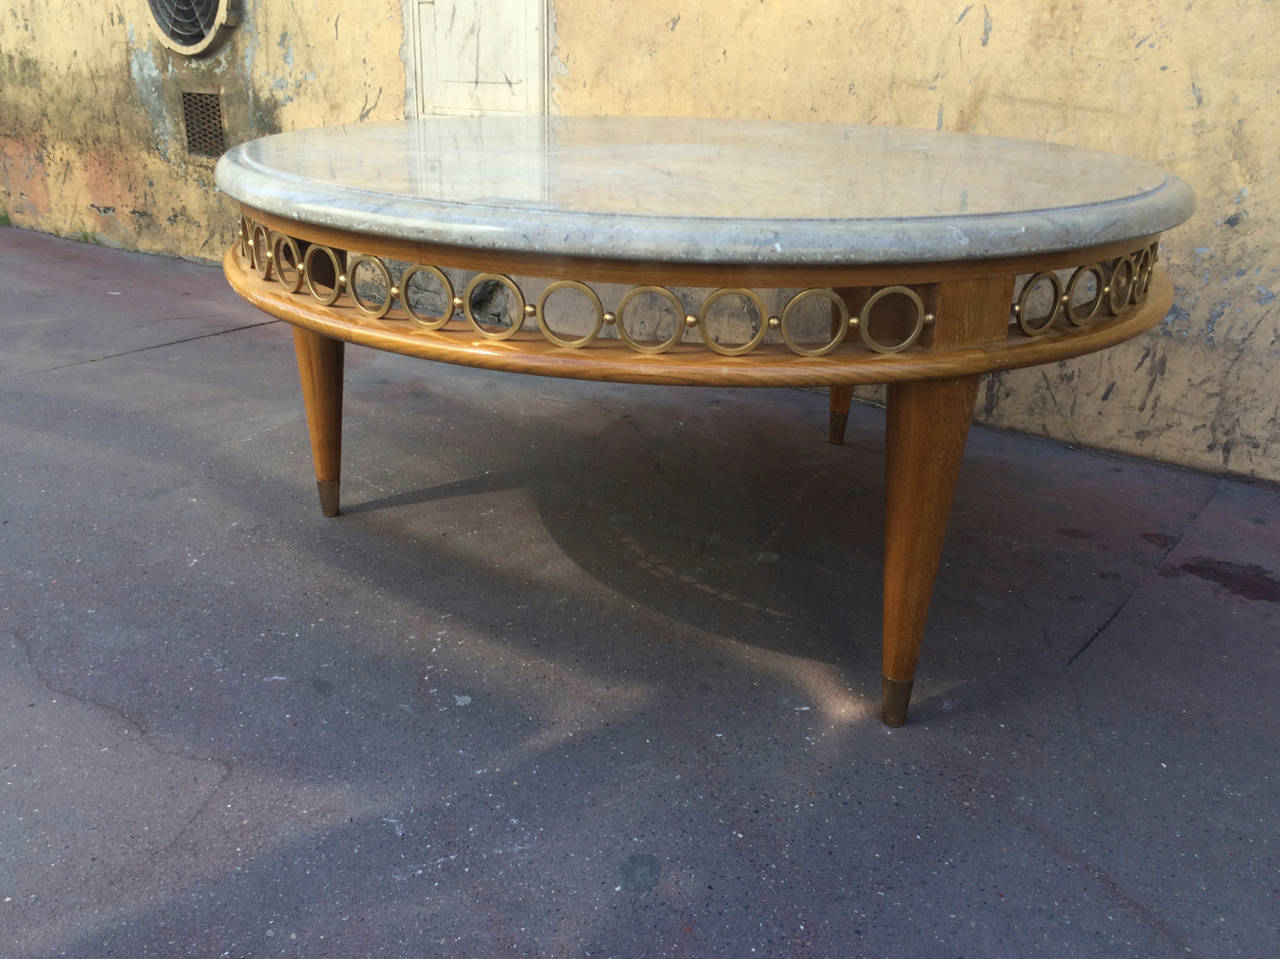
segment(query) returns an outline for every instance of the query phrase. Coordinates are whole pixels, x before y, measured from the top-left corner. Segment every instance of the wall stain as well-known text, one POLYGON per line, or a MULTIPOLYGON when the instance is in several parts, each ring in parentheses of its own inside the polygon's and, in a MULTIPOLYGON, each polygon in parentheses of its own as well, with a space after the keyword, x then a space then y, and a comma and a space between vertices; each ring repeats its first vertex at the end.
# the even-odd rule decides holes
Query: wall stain
POLYGON ((1001 372, 990 373, 986 378, 984 386, 984 415, 990 417, 994 412, 998 404, 1001 379, 1001 372))
POLYGON ((1208 344, 1213 344, 1216 327, 1218 322, 1222 317, 1230 305, 1229 301, 1218 301, 1210 310, 1206 318, 1205 324, 1204 341, 1208 344))
MULTIPOLYGON (((1167 371, 1167 353, 1162 353, 1155 358, 1148 370, 1148 381, 1145 393, 1137 408, 1139 412, 1145 411, 1160 379, 1167 371)), ((1148 354, 1144 354, 1144 360, 1148 354)), ((1141 367, 1141 361, 1138 366, 1141 367)))
POLYGON ((1185 289, 1175 288, 1175 302, 1160 324, 1159 332, 1165 336, 1172 336, 1185 337, 1189 334, 1192 315, 1191 310, 1182 304, 1186 301, 1187 295, 1185 289))

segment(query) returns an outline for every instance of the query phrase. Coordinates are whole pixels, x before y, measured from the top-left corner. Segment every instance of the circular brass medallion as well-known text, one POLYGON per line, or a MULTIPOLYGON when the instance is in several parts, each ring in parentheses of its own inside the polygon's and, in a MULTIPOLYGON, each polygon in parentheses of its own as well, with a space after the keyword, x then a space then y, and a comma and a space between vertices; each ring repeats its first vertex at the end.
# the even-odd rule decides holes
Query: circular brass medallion
POLYGON ((558 280, 548 285, 539 298, 535 313, 542 334, 555 345, 567 348, 580 348, 592 342, 599 333, 604 323, 605 313, 601 300, 592 288, 581 282, 572 280, 558 280), (594 323, 589 333, 577 338, 565 338, 553 331, 546 317, 546 305, 550 297, 556 292, 563 289, 575 290, 586 296, 594 311, 594 323))
POLYGON ((1066 318, 1075 327, 1085 326, 1095 318, 1102 308, 1106 295, 1104 291, 1106 280, 1103 270, 1096 263, 1077 268, 1072 275, 1061 297, 1066 318), (1079 304, 1073 304, 1074 295, 1081 281, 1088 275, 1094 276, 1095 290, 1092 300, 1079 304), (1087 305, 1089 311, 1082 316, 1077 310, 1087 305))
POLYGON ((478 273, 468 284, 462 297, 464 315, 473 328, 482 336, 491 340, 505 340, 520 330, 524 320, 525 299, 517 284, 507 275, 492 273, 478 273), (514 302, 510 326, 487 329, 479 323, 472 310, 472 296, 480 284, 489 281, 497 282, 506 288, 514 302))
POLYGON ((437 267, 426 265, 411 265, 402 273, 399 286, 402 305, 414 323, 425 330, 438 330, 449 322, 455 312, 453 287, 446 275, 437 267), (440 316, 419 313, 414 307, 412 297, 411 280, 421 274, 433 277, 440 286, 444 311, 440 316))
POLYGON ((302 258, 296 243, 292 238, 284 234, 278 234, 273 245, 273 261, 276 278, 291 293, 296 292, 300 289, 303 281, 301 266, 302 258))
POLYGON ((850 316, 848 306, 842 298, 829 289, 811 288, 799 292, 790 299, 782 311, 779 325, 782 338, 789 349, 802 356, 821 356, 834 350, 843 342, 848 329, 850 316), (794 311, 802 303, 813 296, 827 299, 836 308, 838 319, 832 322, 834 327, 830 339, 826 344, 816 347, 804 345, 797 340, 788 323, 794 318, 794 311))
POLYGON ((876 291, 863 306, 859 315, 858 329, 862 342, 870 349, 876 352, 886 354, 901 352, 907 349, 916 342, 924 328, 926 312, 922 300, 914 290, 904 286, 889 286, 876 291), (916 314, 915 322, 910 332, 898 344, 887 344, 874 339, 870 329, 871 311, 879 301, 890 295, 905 296, 913 304, 916 314))
POLYGON ((680 341, 684 330, 684 306, 674 292, 663 286, 648 285, 631 288, 621 299, 616 311, 616 325, 621 339, 631 348, 640 352, 655 354, 664 352, 680 341), (667 300, 671 305, 676 318, 671 336, 664 341, 648 342, 637 339, 627 328, 625 320, 627 307, 638 297, 644 295, 655 295, 667 300))
POLYGON ((1023 333, 1032 337, 1041 336, 1050 330, 1063 306, 1063 290, 1061 281, 1055 272, 1041 272, 1032 276, 1024 283, 1016 302, 1016 311, 1018 324, 1023 333), (1041 282, 1049 282, 1051 289, 1051 306, 1049 312, 1042 317, 1034 318, 1029 315, 1028 306, 1031 294, 1041 282))
POLYGON ((323 305, 328 306, 336 302, 341 293, 341 270, 338 258, 334 251, 327 247, 313 244, 307 249, 303 263, 306 285, 308 290, 315 299, 323 305), (315 282, 315 258, 322 255, 327 257, 332 267, 334 282, 333 289, 324 292, 315 282))
POLYGON ((251 236, 254 255, 253 260, 254 269, 258 276, 264 280, 270 279, 272 272, 272 241, 269 232, 265 226, 258 224, 253 227, 251 236))
POLYGON ((712 350, 722 355, 729 356, 741 355, 751 351, 761 343, 768 329, 768 312, 762 298, 752 290, 744 288, 721 288, 712 293, 703 303, 697 315, 697 326, 704 343, 712 350), (759 327, 752 337, 744 343, 734 346, 725 346, 714 339, 708 328, 708 319, 711 307, 722 298, 735 295, 740 297, 756 308, 759 320, 759 327))
POLYGON ((391 307, 393 298, 391 291, 392 283, 390 274, 384 263, 379 259, 366 254, 359 254, 349 259, 348 270, 348 287, 351 298, 361 311, 375 318, 384 317, 391 307), (375 276, 374 282, 379 286, 383 298, 380 302, 367 300, 360 289, 361 284, 358 273, 362 266, 368 266, 373 272, 375 276))
POLYGON ((1130 255, 1117 259, 1114 264, 1109 283, 1108 310, 1113 315, 1119 314, 1129 302, 1134 284, 1135 274, 1134 256, 1130 255))

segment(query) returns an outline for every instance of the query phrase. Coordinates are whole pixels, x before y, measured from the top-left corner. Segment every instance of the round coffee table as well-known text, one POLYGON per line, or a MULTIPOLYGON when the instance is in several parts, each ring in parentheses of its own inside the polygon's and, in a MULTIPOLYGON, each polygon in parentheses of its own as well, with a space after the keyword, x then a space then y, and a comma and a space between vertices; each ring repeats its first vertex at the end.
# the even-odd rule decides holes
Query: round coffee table
POLYGON ((1195 197, 1182 180, 1147 164, 1070 146, 894 128, 646 118, 485 118, 376 123, 285 133, 237 146, 218 161, 216 181, 242 208, 239 239, 223 260, 229 283, 247 302, 293 325, 322 511, 337 515, 344 342, 452 363, 539 375, 654 384, 830 387, 830 441, 840 443, 855 384, 888 383, 882 717, 889 726, 904 723, 960 461, 982 373, 1052 362, 1107 348, 1152 327, 1172 306, 1172 286, 1158 265, 1158 236, 1191 216, 1195 197))

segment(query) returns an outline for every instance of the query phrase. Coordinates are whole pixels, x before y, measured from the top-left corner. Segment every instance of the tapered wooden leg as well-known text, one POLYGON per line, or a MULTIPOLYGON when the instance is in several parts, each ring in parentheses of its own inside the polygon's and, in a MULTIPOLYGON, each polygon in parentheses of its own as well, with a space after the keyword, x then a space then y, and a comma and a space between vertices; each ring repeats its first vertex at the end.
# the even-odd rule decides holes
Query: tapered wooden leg
POLYGON ((844 440, 853 394, 853 386, 831 386, 830 394, 829 442, 833 445, 841 445, 844 440))
POLYGON ((322 515, 333 517, 339 514, 339 499, 344 343, 299 327, 293 327, 295 348, 308 424, 322 515))
MULTIPOLYGON (((886 474, 886 538, 884 584, 882 719, 886 725, 901 726, 905 721, 931 596, 939 563, 955 486, 979 385, 979 376, 932 381, 926 380, 889 385, 887 400, 886 474)), ((926 349, 945 349, 1004 341, 1008 331, 1014 276, 989 279, 961 280, 938 285, 935 323, 926 333, 926 349)))
POLYGON ((884 578, 882 720, 889 727, 904 724, 953 496, 979 385, 978 375, 964 378, 894 384, 888 387, 886 454, 886 532, 884 578))

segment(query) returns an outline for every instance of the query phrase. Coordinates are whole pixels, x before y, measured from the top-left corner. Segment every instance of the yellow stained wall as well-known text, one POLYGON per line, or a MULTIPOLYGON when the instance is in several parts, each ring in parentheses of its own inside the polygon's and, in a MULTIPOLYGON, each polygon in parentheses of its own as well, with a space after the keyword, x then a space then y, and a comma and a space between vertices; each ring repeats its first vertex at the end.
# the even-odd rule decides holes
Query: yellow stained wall
POLYGON ((404 116, 401 0, 365 0, 357 7, 334 0, 243 0, 241 22, 208 57, 190 58, 172 54, 159 43, 146 0, 99 4, 68 0, 8 0, 0 17, 0 216, 16 225, 120 247, 218 260, 230 242, 236 220, 231 202, 214 191, 211 159, 187 156, 180 90, 221 93, 229 144, 278 131, 330 123, 404 116))
POLYGON ((1061 0, 918 0, 894 3, 883 0, 555 0, 554 110, 570 114, 701 115, 903 125, 1042 139, 1129 154, 1168 167, 1192 184, 1200 203, 1195 218, 1162 241, 1163 264, 1175 279, 1177 304, 1162 325, 1144 337, 1102 355, 990 377, 977 414, 989 423, 1201 468, 1280 480, 1280 248, 1277 221, 1280 162, 1280 72, 1273 49, 1280 34, 1280 4, 1271 0, 1135 0, 1061 0))

